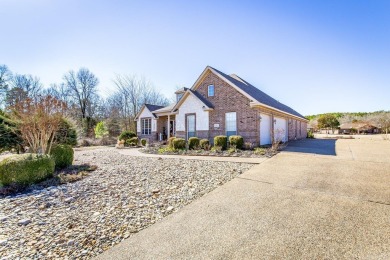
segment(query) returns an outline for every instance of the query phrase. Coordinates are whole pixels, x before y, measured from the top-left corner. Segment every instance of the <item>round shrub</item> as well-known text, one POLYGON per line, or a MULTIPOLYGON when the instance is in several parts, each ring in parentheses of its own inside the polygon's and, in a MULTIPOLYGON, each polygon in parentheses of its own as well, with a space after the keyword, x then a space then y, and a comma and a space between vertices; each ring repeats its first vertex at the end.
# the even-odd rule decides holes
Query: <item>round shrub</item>
POLYGON ((238 149, 242 149, 244 144, 244 140, 242 136, 237 135, 233 135, 229 137, 229 142, 231 146, 235 146, 238 149))
POLYGON ((71 146, 67 145, 56 145, 52 147, 50 154, 53 159, 54 159, 55 163, 55 168, 58 169, 62 169, 72 165, 74 157, 74 152, 71 146))
POLYGON ((147 142, 147 140, 143 138, 142 140, 141 138, 141 144, 142 146, 146 146, 147 142))
POLYGON ((129 139, 128 139, 125 141, 126 145, 131 146, 137 146, 139 141, 138 138, 139 137, 133 137, 129 139))
POLYGON ((201 139, 199 144, 201 148, 202 149, 206 149, 204 150, 208 149, 210 144, 208 139, 201 139))
POLYGON ((185 149, 186 145, 186 140, 182 138, 175 138, 175 140, 174 138, 172 142, 173 144, 173 148, 176 149, 185 149))
POLYGON ((134 132, 130 131, 124 131, 119 135, 118 140, 124 140, 125 142, 129 139, 134 138, 132 137, 136 137, 136 134, 134 132))
POLYGON ((214 139, 214 146, 218 146, 222 148, 222 150, 226 150, 227 146, 227 136, 219 135, 221 136, 215 136, 214 139))
POLYGON ((170 137, 168 140, 168 146, 169 148, 173 148, 173 140, 177 137, 170 137))
POLYGON ((25 186, 42 181, 50 177, 52 177, 55 169, 55 161, 51 157, 47 155, 27 154, 22 154, 9 157, 5 159, 0 162, 0 183, 5 186, 12 184, 16 184, 20 185, 25 186))
POLYGON ((198 148, 200 143, 200 139, 196 137, 190 137, 188 141, 189 147, 189 149, 196 149, 198 148))

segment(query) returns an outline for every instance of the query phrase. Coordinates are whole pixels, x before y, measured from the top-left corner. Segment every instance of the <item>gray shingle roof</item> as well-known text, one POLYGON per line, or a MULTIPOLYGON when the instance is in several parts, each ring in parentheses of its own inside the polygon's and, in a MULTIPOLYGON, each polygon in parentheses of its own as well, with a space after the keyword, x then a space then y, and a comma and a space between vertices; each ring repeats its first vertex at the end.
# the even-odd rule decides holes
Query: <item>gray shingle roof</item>
POLYGON ((214 68, 210 67, 218 73, 243 91, 245 92, 252 97, 257 101, 268 106, 272 107, 290 114, 306 119, 306 118, 299 113, 294 110, 286 105, 283 104, 273 98, 252 85, 239 77, 236 75, 228 75, 214 68))
POLYGON ((149 104, 145 104, 145 105, 148 109, 151 113, 152 112, 159 109, 163 108, 164 106, 155 105, 149 104))
POLYGON ((210 108, 213 108, 213 105, 205 98, 199 93, 195 91, 189 90, 187 91, 190 91, 192 93, 200 100, 206 105, 210 108))

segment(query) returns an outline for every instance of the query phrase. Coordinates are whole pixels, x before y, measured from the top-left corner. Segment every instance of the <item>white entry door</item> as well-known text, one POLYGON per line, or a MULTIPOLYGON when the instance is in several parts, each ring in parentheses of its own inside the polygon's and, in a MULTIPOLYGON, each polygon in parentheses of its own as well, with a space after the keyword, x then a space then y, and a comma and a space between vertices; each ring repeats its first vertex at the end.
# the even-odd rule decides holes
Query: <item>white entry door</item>
POLYGON ((271 117, 268 115, 264 114, 260 114, 261 119, 260 124, 260 145, 266 145, 271 144, 271 117))
POLYGON ((275 117, 274 118, 274 139, 278 141, 286 142, 287 140, 287 120, 283 118, 275 117))

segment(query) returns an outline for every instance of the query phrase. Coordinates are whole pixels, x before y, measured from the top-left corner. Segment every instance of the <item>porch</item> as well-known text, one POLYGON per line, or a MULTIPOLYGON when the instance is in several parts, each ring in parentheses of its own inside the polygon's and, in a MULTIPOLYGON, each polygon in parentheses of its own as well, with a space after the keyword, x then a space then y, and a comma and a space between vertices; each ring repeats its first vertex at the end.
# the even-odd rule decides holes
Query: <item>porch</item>
POLYGON ((176 122, 175 120, 176 118, 174 114, 169 114, 167 115, 159 115, 157 119, 157 126, 156 131, 157 137, 157 141, 162 141, 166 140, 171 137, 176 135, 176 122))

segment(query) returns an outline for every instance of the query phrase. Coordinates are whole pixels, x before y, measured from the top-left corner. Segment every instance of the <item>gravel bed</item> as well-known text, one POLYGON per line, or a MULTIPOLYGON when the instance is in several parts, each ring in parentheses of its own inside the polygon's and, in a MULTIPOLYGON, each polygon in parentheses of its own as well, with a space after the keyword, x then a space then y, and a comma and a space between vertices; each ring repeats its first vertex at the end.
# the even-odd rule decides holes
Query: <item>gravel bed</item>
POLYGON ((0 198, 0 259, 50 259, 54 258, 83 259, 88 259, 99 254, 139 231, 143 229, 228 181, 250 168, 252 164, 174 159, 132 157, 118 154, 113 148, 101 150, 75 151, 75 164, 91 163, 98 166, 97 170, 78 182, 41 189, 32 190, 22 194, 0 198))

